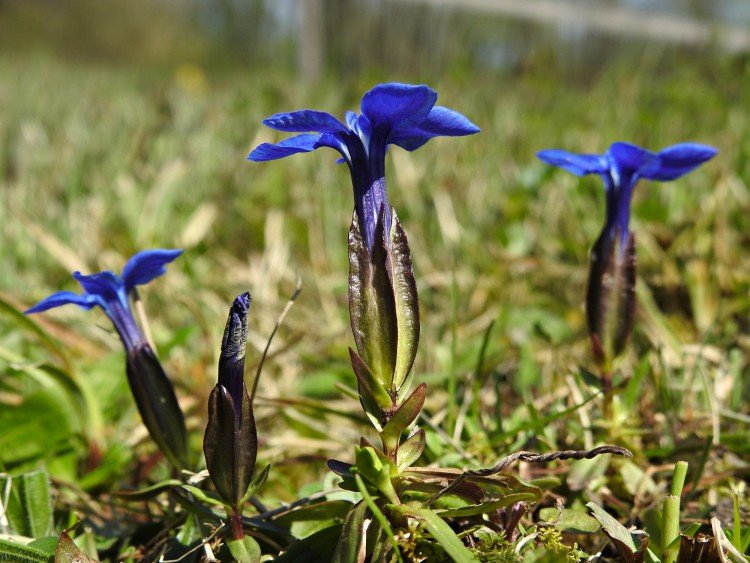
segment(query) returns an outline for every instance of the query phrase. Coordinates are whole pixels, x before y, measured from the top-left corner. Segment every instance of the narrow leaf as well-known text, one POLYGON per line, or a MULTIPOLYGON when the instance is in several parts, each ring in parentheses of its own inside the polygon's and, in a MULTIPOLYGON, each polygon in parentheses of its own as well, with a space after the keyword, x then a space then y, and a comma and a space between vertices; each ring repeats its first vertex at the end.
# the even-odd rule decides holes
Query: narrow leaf
POLYGON ((428 509, 402 505, 391 508, 397 513, 420 520, 424 525, 426 530, 437 540, 454 562, 459 563, 479 563, 479 559, 466 547, 447 523, 437 514, 428 509))
POLYGON ((417 461, 425 449, 426 443, 425 430, 420 428, 399 446, 397 456, 397 466, 399 473, 408 468, 417 461))
POLYGON ((629 530, 610 515, 602 508, 590 501, 586 506, 591 510, 593 515, 600 523, 603 531, 614 544, 622 560, 626 563, 643 563, 648 544, 648 537, 643 538, 635 536, 629 530), (636 547, 635 538, 639 540, 640 546, 636 547))
POLYGON ((366 555, 366 550, 367 546, 366 542, 367 530, 372 519, 371 515, 368 519, 367 505, 364 501, 360 501, 355 507, 350 510, 344 522, 339 540, 332 558, 331 563, 364 563, 366 555))
POLYGON ((53 559, 44 552, 40 550, 19 544, 15 542, 6 540, 0 540, 0 562, 5 561, 13 563, 49 563, 53 559))
POLYGON ((389 448, 394 450, 397 446, 401 433, 413 423, 420 413, 424 404, 426 392, 426 383, 421 383, 403 403, 398 408, 393 414, 384 427, 382 434, 384 443, 389 448))
POLYGON ((44 469, 15 476, 0 478, 0 490, 4 490, 10 480, 10 491, 5 508, 5 514, 13 530, 18 535, 36 538, 40 538, 51 534, 53 529, 53 513, 49 490, 50 485, 48 473, 44 469))
POLYGON ((261 558, 261 548, 255 539, 251 536, 246 536, 242 539, 227 542, 227 546, 235 561, 242 563, 259 563, 261 558))

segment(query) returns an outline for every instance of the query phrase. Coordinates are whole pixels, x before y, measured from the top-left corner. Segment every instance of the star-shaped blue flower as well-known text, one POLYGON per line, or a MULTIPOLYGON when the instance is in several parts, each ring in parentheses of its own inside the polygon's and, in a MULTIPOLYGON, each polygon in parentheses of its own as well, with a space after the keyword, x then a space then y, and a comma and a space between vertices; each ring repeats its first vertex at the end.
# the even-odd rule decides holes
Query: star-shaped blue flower
POLYGON ((684 143, 671 146, 654 153, 630 143, 617 142, 612 144, 607 152, 601 155, 589 154, 577 154, 555 149, 541 151, 536 155, 544 162, 564 169, 578 176, 590 174, 599 174, 604 182, 606 201, 606 213, 605 224, 602 234, 614 242, 619 235, 619 249, 624 250, 629 234, 630 209, 633 190, 641 178, 659 181, 669 181, 681 177, 716 155, 718 151, 712 147, 695 143, 684 143))
POLYGON ((303 133, 275 144, 264 143, 253 150, 248 156, 248 160, 261 161, 274 160, 298 153, 309 152, 321 147, 332 147, 340 153, 350 170, 354 191, 356 215, 368 249, 372 248, 379 217, 383 215, 385 232, 390 233, 391 211, 386 192, 385 173, 385 156, 388 145, 397 145, 409 151, 415 150, 435 136, 461 136, 479 132, 479 128, 457 111, 435 105, 438 93, 424 85, 412 85, 396 83, 388 83, 375 86, 362 97, 360 115, 347 111, 344 124, 329 113, 311 110, 302 110, 274 115, 262 121, 267 126, 281 131, 303 133))
POLYGON ((121 276, 109 271, 104 271, 89 275, 85 275, 74 271, 73 276, 84 290, 83 294, 64 291, 57 292, 44 299, 26 311, 26 314, 36 313, 67 304, 74 304, 86 310, 99 306, 111 320, 127 351, 132 352, 145 341, 131 311, 128 296, 136 286, 145 284, 166 272, 166 266, 181 254, 182 250, 153 249, 137 253, 126 263, 121 276))

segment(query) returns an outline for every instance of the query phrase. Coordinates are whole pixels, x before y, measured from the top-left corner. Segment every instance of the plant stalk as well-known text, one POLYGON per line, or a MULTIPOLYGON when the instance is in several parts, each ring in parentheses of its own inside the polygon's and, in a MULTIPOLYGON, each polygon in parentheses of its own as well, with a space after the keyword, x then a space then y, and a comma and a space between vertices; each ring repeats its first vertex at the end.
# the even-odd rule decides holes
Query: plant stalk
POLYGON ((662 563, 676 563, 679 546, 680 524, 680 501, 688 466, 688 463, 684 461, 679 461, 675 466, 673 479, 669 496, 665 499, 663 511, 662 530, 662 563))

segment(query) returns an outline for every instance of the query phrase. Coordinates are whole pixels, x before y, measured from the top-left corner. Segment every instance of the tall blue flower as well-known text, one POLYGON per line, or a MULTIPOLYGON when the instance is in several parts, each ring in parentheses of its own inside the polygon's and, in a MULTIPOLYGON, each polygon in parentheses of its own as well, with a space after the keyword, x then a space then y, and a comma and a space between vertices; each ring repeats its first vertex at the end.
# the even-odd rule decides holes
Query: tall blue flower
POLYGON ((590 174, 600 174, 604 184, 606 201, 606 213, 605 224, 602 235, 612 239, 619 233, 620 250, 624 250, 629 234, 630 207, 633 190, 640 179, 667 181, 676 179, 691 171, 717 154, 716 148, 694 143, 684 143, 671 146, 655 153, 629 143, 615 142, 603 155, 577 154, 555 149, 541 151, 536 155, 544 162, 564 169, 578 176, 590 174))
POLYGON ((74 304, 84 309, 100 307, 111 320, 126 350, 126 371, 129 385, 144 423, 150 434, 161 450, 177 470, 186 468, 188 464, 187 435, 183 415, 171 383, 136 322, 129 304, 129 296, 136 286, 145 284, 166 272, 166 265, 179 256, 183 250, 154 249, 140 252, 133 256, 125 266, 121 276, 107 270, 86 276, 77 271, 73 275, 84 290, 83 294, 61 291, 51 295, 26 311, 27 314, 36 313, 67 304, 74 304))
POLYGON ((602 155, 570 153, 562 150, 543 150, 537 156, 546 163, 560 167, 576 175, 599 174, 604 182, 606 209, 604 228, 592 249, 586 303, 587 318, 594 356, 608 380, 613 360, 623 352, 632 331, 635 307, 635 286, 636 272, 635 239, 630 229, 631 200, 634 189, 640 179, 667 181, 676 179, 691 171, 717 154, 717 150, 711 147, 694 143, 677 144, 654 153, 629 143, 618 142, 611 145, 608 151, 602 155))
POLYGON ((344 124, 329 113, 311 110, 305 110, 275 114, 262 122, 269 127, 286 132, 303 133, 275 144, 263 143, 250 153, 247 159, 255 161, 268 161, 303 152, 309 152, 321 147, 330 147, 338 151, 349 167, 354 190, 355 210, 367 248, 372 249, 379 219, 382 213, 387 241, 391 226, 391 210, 387 197, 385 177, 385 156, 388 145, 397 145, 409 151, 415 150, 435 136, 459 136, 477 133, 480 129, 461 114, 445 107, 435 106, 438 93, 424 85, 412 85, 396 83, 388 83, 375 86, 362 97, 360 115, 347 111, 344 124))
POLYGON ((99 306, 111 320, 126 349, 129 353, 145 342, 144 338, 133 316, 129 302, 129 295, 137 285, 143 285, 166 272, 166 266, 181 254, 182 250, 155 249, 139 252, 132 257, 125 266, 121 276, 109 271, 104 271, 89 275, 74 272, 73 276, 85 291, 82 295, 66 291, 57 292, 44 299, 26 311, 26 314, 37 313, 68 304, 74 304, 86 310, 99 306))

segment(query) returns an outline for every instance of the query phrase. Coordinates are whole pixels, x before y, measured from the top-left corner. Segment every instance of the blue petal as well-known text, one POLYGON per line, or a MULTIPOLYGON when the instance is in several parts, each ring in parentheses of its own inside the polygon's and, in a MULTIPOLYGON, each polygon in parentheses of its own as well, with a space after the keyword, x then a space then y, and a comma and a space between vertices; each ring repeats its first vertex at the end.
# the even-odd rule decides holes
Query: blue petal
POLYGON ((427 132, 418 127, 405 128, 401 127, 389 134, 388 143, 396 145, 408 151, 413 151, 419 148, 432 138, 439 135, 427 132))
POLYGON ((327 112, 312 110, 300 110, 298 111, 283 113, 278 113, 264 120, 263 123, 269 127, 282 131, 289 132, 300 132, 343 133, 347 132, 347 128, 336 118, 327 112))
POLYGON ((650 170, 646 170, 641 174, 645 177, 653 180, 664 181, 673 180, 680 177, 696 168, 703 163, 714 157, 718 152, 716 148, 696 143, 684 143, 671 146, 660 151, 657 155, 656 165, 650 170))
POLYGON ((44 311, 67 304, 74 304, 84 309, 90 309, 97 304, 97 299, 89 295, 81 295, 67 291, 60 291, 49 296, 24 312, 27 314, 31 314, 44 311))
POLYGON ((650 170, 656 162, 656 154, 630 143, 620 142, 611 144, 608 154, 619 171, 627 176, 637 172, 639 176, 643 175, 644 171, 650 170))
POLYGON ((361 104, 362 114, 367 117, 374 128, 381 126, 400 124, 404 126, 416 125, 425 119, 437 100, 437 93, 425 85, 412 85, 396 83, 379 84, 369 91, 363 96, 361 104))
POLYGON ((347 126, 350 130, 355 130, 356 124, 358 119, 358 115, 352 111, 347 111, 345 115, 345 122, 347 126))
POLYGON ((448 108, 440 106, 436 106, 431 109, 428 115, 418 126, 423 131, 442 136, 460 136, 478 133, 480 129, 466 117, 458 112, 448 108))
POLYGON ((264 143, 257 147, 248 155, 247 159, 256 162, 268 161, 282 158, 294 154, 313 151, 320 146, 319 142, 321 135, 315 134, 303 134, 284 140, 277 144, 264 143))
POLYGON ((121 293, 124 289, 124 283, 121 277, 110 271, 104 271, 89 275, 84 275, 77 271, 73 273, 73 277, 77 280, 89 297, 96 299, 97 303, 106 308, 108 303, 118 300, 121 293))
POLYGON ((123 270, 122 278, 126 292, 130 292, 136 285, 142 285, 147 283, 157 277, 166 273, 166 265, 174 260, 184 252, 179 249, 154 249, 142 251, 136 254, 128 261, 123 270))
POLYGON ((550 149, 538 152, 537 157, 544 162, 551 165, 562 168, 578 176, 582 176, 593 173, 597 173, 601 174, 607 172, 609 168, 605 158, 600 155, 586 154, 577 154, 557 149, 550 149))
POLYGON ((412 151, 420 147, 430 139, 437 136, 462 136, 476 133, 481 130, 463 115, 453 110, 440 106, 434 106, 425 120, 415 127, 409 127, 397 126, 388 137, 388 142, 401 147, 408 151, 412 151))

